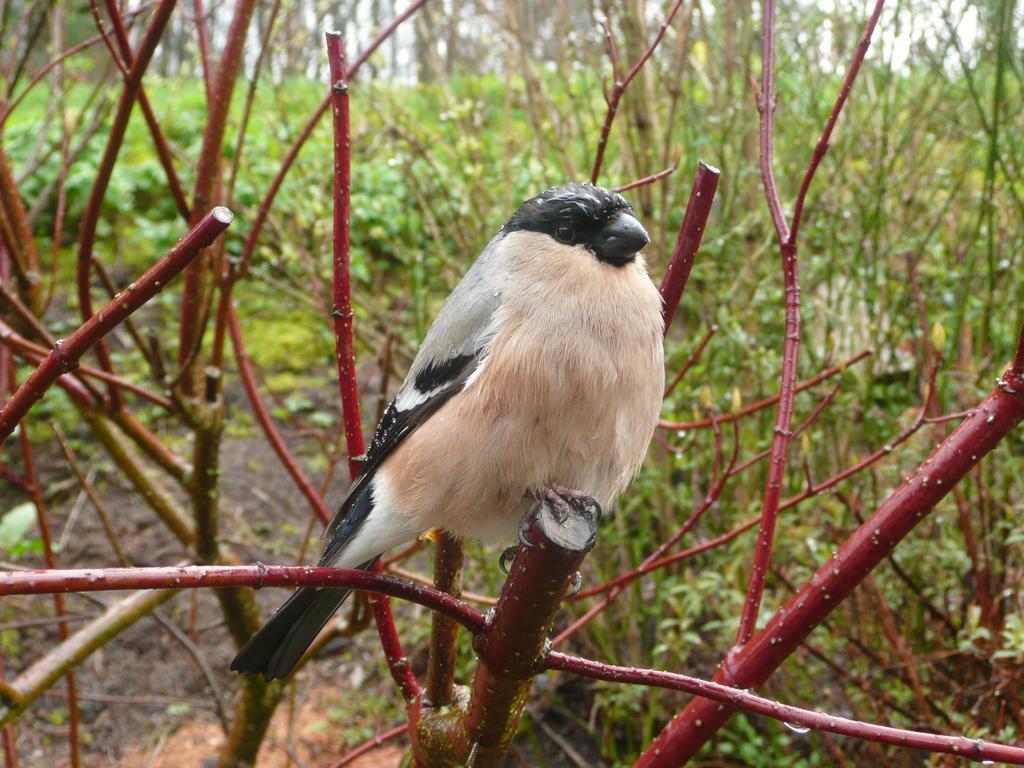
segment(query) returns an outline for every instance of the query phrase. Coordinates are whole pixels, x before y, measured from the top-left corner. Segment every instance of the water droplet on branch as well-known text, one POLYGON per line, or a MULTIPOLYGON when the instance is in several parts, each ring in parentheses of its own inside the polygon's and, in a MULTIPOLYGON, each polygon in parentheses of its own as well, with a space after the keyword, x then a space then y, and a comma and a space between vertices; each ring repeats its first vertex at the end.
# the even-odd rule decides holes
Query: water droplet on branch
POLYGON ((784 722, 785 727, 791 731, 797 734, 801 735, 809 733, 811 729, 808 727, 803 726, 787 722, 784 722))

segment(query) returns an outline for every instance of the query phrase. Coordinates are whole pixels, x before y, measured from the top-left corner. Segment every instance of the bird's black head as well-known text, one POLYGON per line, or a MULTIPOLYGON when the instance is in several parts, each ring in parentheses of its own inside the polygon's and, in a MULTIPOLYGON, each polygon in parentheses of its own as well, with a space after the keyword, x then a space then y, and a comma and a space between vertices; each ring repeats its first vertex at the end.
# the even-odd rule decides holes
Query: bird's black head
POLYGON ((621 267, 634 260, 637 252, 650 242, 647 233, 633 215, 633 208, 620 194, 586 183, 571 183, 549 189, 524 203, 503 227, 502 232, 527 231, 543 233, 564 244, 584 246, 600 260, 621 267))

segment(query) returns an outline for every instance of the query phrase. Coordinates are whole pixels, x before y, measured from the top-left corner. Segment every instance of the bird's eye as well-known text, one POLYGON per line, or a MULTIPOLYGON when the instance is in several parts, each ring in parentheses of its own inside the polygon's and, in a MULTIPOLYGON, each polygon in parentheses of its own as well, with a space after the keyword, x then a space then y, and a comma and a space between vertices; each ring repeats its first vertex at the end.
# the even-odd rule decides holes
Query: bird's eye
POLYGON ((574 239, 575 235, 573 227, 567 224, 563 224, 556 227, 555 235, 557 240, 563 243, 569 243, 574 239))

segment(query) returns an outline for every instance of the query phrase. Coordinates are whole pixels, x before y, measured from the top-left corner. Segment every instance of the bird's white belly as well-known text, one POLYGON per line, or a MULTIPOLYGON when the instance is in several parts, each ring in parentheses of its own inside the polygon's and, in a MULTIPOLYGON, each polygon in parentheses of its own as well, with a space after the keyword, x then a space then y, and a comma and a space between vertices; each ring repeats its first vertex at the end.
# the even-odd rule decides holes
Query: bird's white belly
POLYGON ((405 441, 385 465, 397 509, 421 528, 444 527, 457 534, 490 541, 509 541, 531 502, 525 495, 553 482, 591 495, 606 509, 638 470, 657 420, 663 377, 660 334, 656 323, 648 323, 652 330, 638 336, 634 318, 623 318, 621 339, 606 328, 599 339, 535 320, 517 325, 512 319, 494 342, 489 356, 469 386, 450 401, 405 441))

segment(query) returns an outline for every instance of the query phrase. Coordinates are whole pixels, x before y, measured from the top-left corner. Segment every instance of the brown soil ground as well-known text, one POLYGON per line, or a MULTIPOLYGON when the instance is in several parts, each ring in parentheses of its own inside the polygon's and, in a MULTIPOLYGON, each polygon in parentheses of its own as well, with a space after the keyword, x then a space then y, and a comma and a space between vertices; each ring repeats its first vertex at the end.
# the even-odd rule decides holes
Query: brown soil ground
MULTIPOLYGON (((176 596, 158 610, 161 618, 145 617, 83 663, 77 671, 82 729, 82 751, 84 768, 208 768, 224 735, 215 704, 218 699, 227 718, 232 716, 238 678, 227 670, 234 648, 222 622, 218 604, 209 590, 176 596), (209 681, 194 657, 166 626, 169 621, 192 635, 212 676, 209 681)), ((403 714, 371 629, 345 641, 298 673, 293 691, 295 716, 289 729, 289 701, 281 703, 258 762, 259 768, 326 768, 353 747, 403 721, 403 714)), ((225 437, 222 453, 221 530, 228 532, 224 540, 241 562, 293 562, 309 520, 309 510, 261 437, 225 437)), ((118 564, 93 508, 80 498, 55 444, 47 443, 38 447, 37 455, 55 539, 64 541, 59 560, 66 566, 110 566, 118 564)), ((130 556, 137 565, 172 564, 185 554, 120 475, 110 469, 99 453, 89 454, 90 439, 85 429, 69 436, 80 439, 83 463, 95 471, 94 481, 130 556)), ((21 768, 54 768, 68 764, 66 701, 63 684, 57 684, 14 724, 21 768)), ((0 643, 9 680, 58 641, 56 625, 24 626, 25 622, 53 617, 52 599, 43 596, 0 600, 0 643)), ((534 750, 539 742, 548 767, 580 765, 556 740, 585 756, 589 765, 600 765, 592 738, 539 701, 530 709, 541 721, 532 738, 522 737, 507 765, 535 766, 534 750), (544 733, 557 730, 555 741, 544 733)), ((401 627, 415 670, 421 674, 425 663, 427 612, 415 606, 397 606, 401 627)), ((66 598, 73 630, 119 596, 114 592, 66 598)), ((399 739, 353 764, 362 768, 399 766, 406 742, 399 739)), ((17 490, 0 483, 0 514, 25 500, 17 490)), ((283 590, 267 589, 257 594, 266 615, 284 598, 283 590)), ((15 563, 21 567, 41 567, 39 555, 26 555, 15 563)), ((333 503, 344 492, 340 480, 327 496, 333 503)), ((429 572, 426 553, 411 566, 429 572)), ((295 449, 312 441, 295 438, 295 449)), ((550 702, 551 690, 540 690, 543 699, 550 702)))
MULTIPOLYGON (((329 765, 354 744, 340 748, 328 731, 320 727, 323 721, 322 713, 330 698, 328 688, 314 689, 293 720, 291 740, 289 734, 287 707, 282 706, 275 717, 258 760, 259 768, 290 768, 297 765, 329 765)), ((153 744, 137 744, 128 748, 118 763, 118 768, 180 768, 184 766, 200 766, 216 752, 223 738, 223 731, 218 723, 205 721, 193 721, 183 725, 172 733, 163 735, 153 744)), ((383 745, 350 764, 353 768, 398 768, 406 751, 403 739, 383 745)))

